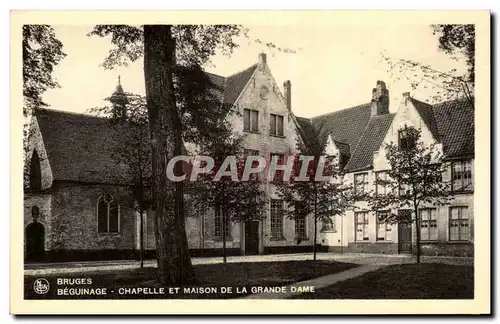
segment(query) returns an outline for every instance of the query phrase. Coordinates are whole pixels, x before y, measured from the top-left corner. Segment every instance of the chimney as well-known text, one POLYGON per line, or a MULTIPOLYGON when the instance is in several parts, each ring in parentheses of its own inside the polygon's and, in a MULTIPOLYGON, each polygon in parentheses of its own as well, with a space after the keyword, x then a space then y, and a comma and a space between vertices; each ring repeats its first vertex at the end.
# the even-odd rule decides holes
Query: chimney
POLYGON ((288 111, 292 112, 291 111, 291 84, 290 80, 288 80, 284 82, 284 96, 286 104, 288 111))
POLYGON ((259 65, 266 65, 267 63, 267 57, 265 53, 260 53, 258 57, 258 61, 259 65))
POLYGON ((379 80, 376 84, 376 88, 372 89, 371 112, 371 116, 376 116, 390 113, 389 112, 389 93, 386 87, 385 82, 379 80))

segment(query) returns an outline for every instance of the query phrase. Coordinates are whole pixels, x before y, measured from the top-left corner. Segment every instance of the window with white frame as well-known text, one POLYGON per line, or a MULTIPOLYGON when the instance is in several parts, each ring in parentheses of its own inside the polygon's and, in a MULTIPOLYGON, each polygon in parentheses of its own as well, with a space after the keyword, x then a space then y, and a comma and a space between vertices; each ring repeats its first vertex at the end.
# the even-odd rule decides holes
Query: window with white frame
POLYGON ((358 241, 369 241, 368 226, 369 222, 368 221, 369 212, 355 212, 355 240, 358 241))
POLYGON ((354 191, 356 196, 362 195, 366 192, 367 188, 368 178, 368 173, 359 173, 354 175, 354 191))
POLYGON ((456 192, 457 191, 468 191, 473 190, 472 173, 472 163, 469 159, 465 161, 456 161, 452 162, 452 169, 451 167, 452 175, 452 191, 456 192))
POLYGON ((420 237, 422 241, 432 241, 437 240, 438 235, 437 222, 437 212, 436 208, 424 208, 419 210, 420 222, 420 237))
POLYGON ((98 233, 118 233, 120 230, 119 204, 117 202, 110 194, 106 194, 99 197, 97 206, 98 222, 98 233))
POLYGON ((376 234, 376 240, 379 241, 390 241, 390 235, 392 231, 391 225, 388 221, 389 211, 379 211, 378 213, 377 211, 377 216, 376 223, 377 221, 376 234))
POLYGON ((283 220, 284 216, 283 209, 283 200, 271 199, 270 221, 271 233, 271 239, 280 240, 284 238, 283 233, 283 220))
POLYGON ((224 234, 227 240, 230 238, 230 220, 228 215, 223 215, 221 208, 217 206, 215 209, 214 230, 214 237, 221 240, 224 234))
POLYGON ((386 171, 379 171, 375 173, 376 181, 376 189, 375 193, 377 196, 381 196, 385 195, 389 193, 388 175, 386 171))
POLYGON ((454 206, 449 208, 450 217, 449 224, 449 237, 450 241, 466 241, 470 239, 470 232, 468 208, 467 206, 454 206))
POLYGON ((299 216, 298 215, 295 219, 295 234, 297 238, 299 238, 303 239, 307 238, 306 223, 306 217, 303 215, 299 216))

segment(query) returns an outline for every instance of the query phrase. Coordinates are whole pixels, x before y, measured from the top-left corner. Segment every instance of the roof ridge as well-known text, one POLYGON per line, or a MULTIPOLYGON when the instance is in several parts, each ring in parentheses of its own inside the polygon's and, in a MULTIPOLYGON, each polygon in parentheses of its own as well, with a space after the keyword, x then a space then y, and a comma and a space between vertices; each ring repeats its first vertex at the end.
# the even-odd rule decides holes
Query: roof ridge
POLYGON ((221 76, 221 75, 206 71, 204 71, 204 73, 209 74, 213 76, 219 77, 225 79, 227 78, 223 76, 221 76))
POLYGON ((43 111, 51 113, 59 113, 71 115, 86 117, 94 118, 99 119, 108 119, 108 117, 103 116, 99 116, 86 113, 76 112, 68 111, 59 109, 47 108, 39 108, 39 107, 35 109, 35 114, 43 111))
MULTIPOLYGON (((437 106, 451 103, 456 102, 468 102, 469 100, 469 99, 465 97, 460 97, 462 98, 459 98, 448 100, 433 104, 429 104, 433 107, 437 106)), ((475 98, 475 96, 472 96, 471 99, 474 100, 475 98)))
POLYGON ((258 64, 259 63, 255 63, 250 66, 246 68, 232 74, 224 78, 227 79, 236 75, 244 72, 251 69, 252 68, 256 68, 258 64))
POLYGON ((340 112, 342 112, 353 109, 362 107, 367 105, 371 105, 371 102, 369 102, 367 103, 361 104, 354 106, 346 108, 345 108, 331 112, 319 115, 309 118, 310 119, 314 119, 327 116, 330 116, 340 112))

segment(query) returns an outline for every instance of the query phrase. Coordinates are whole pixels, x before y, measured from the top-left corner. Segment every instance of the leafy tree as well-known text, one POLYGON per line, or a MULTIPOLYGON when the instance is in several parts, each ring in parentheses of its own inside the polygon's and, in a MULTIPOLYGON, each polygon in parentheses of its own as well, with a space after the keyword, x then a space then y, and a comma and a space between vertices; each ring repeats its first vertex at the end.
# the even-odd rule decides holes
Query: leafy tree
POLYGON ((27 117, 33 108, 47 106, 42 98, 42 94, 48 89, 59 87, 59 85, 52 75, 53 69, 66 55, 63 51, 63 44, 56 38, 54 29, 49 25, 23 25, 22 31, 23 37, 22 44, 23 66, 23 95, 24 99, 23 114, 27 117))
POLYGON ((470 24, 466 25, 448 24, 440 24, 431 26, 434 28, 434 34, 439 35, 439 48, 452 56, 452 58, 456 60, 458 59, 457 54, 465 56, 466 62, 468 69, 468 73, 464 78, 464 80, 474 86, 475 82, 475 25, 470 24))
POLYGON ((312 214, 314 221, 313 259, 316 260, 317 248, 316 250, 317 232, 317 224, 319 220, 324 224, 328 224, 332 222, 331 218, 337 215, 342 215, 348 210, 354 208, 354 198, 352 187, 343 183, 343 173, 336 156, 326 156, 325 152, 326 142, 319 141, 317 135, 309 139, 307 145, 299 144, 299 151, 302 156, 308 156, 312 157, 312 161, 300 161, 300 157, 295 157, 294 165, 292 175, 289 181, 278 181, 277 193, 280 198, 284 200, 288 207, 285 211, 285 216, 295 220, 306 217, 307 215, 312 214), (306 181, 298 181, 297 177, 301 177, 303 167, 305 171, 303 176, 306 181), (316 179, 321 176, 328 177, 330 180, 320 179, 316 179), (324 166, 323 171, 320 165, 324 166))
MULTIPOLYGON (((267 200, 261 184, 257 177, 250 177, 248 182, 242 178, 247 159, 243 158, 244 150, 242 144, 244 137, 232 135, 232 130, 227 121, 221 121, 221 128, 201 151, 205 155, 214 158, 214 166, 210 172, 206 172, 189 183, 188 188, 191 203, 198 209, 215 209, 215 217, 222 217, 221 222, 223 250, 223 263, 227 262, 226 240, 228 235, 226 225, 230 223, 241 223, 250 220, 261 220, 264 216, 264 211, 267 200), (235 168, 236 180, 230 176, 224 176, 217 180, 216 175, 219 170, 228 171, 228 167, 235 168), (236 157, 234 165, 224 166, 225 157, 236 157)), ((248 161, 249 165, 256 167, 257 165, 248 161)))
POLYGON ((115 183, 126 184, 121 188, 121 196, 125 197, 134 210, 140 215, 140 265, 142 269, 144 262, 144 217, 147 211, 151 206, 151 150, 146 102, 143 96, 123 92, 120 83, 116 92, 105 100, 110 103, 103 107, 96 107, 90 110, 93 113, 109 118, 109 125, 112 129, 111 136, 105 140, 111 142, 113 149, 110 153, 117 166, 125 166, 119 169, 124 172, 116 172, 116 170, 107 170, 109 175, 113 177, 115 183))
MULTIPOLYGON (((111 41, 114 46, 103 65, 108 68, 138 59, 144 55, 144 66, 147 106, 152 148, 153 199, 155 210, 155 221, 158 267, 158 279, 164 284, 183 284, 194 280, 194 273, 189 255, 185 226, 184 197, 184 182, 169 183, 166 174, 166 166, 171 158, 182 154, 184 142, 188 138, 202 141, 205 131, 210 131, 201 120, 213 106, 203 106, 199 104, 211 92, 197 93, 191 77, 201 81, 200 84, 207 84, 208 77, 200 78, 203 65, 209 62, 211 56, 218 50, 229 55, 236 46, 233 39, 242 30, 237 25, 182 25, 178 26, 166 25, 147 25, 139 27, 120 25, 97 25, 89 35, 111 36, 111 41), (182 84, 182 80, 191 85, 183 88, 187 90, 184 97, 174 89, 176 83, 182 84), (194 110, 198 108, 204 111, 194 110)), ((183 167, 181 163, 176 163, 174 172, 181 175, 183 167)), ((210 87, 203 85, 202 91, 210 87)))
MULTIPOLYGON (((29 126, 29 122, 33 108, 48 106, 42 98, 43 93, 48 89, 59 87, 57 81, 53 78, 52 74, 54 67, 67 55, 62 51, 63 45, 56 37, 54 29, 49 25, 23 25, 22 30, 23 88, 23 115, 25 118, 23 125, 23 155, 25 159, 27 155, 29 137, 32 135, 29 126)), ((29 163, 25 160, 24 167, 24 187, 27 188, 27 178, 29 174, 29 163)))
POLYGON ((373 192, 366 198, 374 211, 410 209, 413 213, 380 213, 380 221, 384 221, 392 224, 396 223, 409 224, 415 222, 416 234, 416 253, 417 263, 420 263, 421 248, 420 244, 421 220, 419 208, 432 204, 446 204, 449 200, 451 192, 449 182, 442 179, 443 174, 449 166, 443 161, 442 156, 435 142, 428 145, 421 140, 421 130, 405 125, 400 130, 404 136, 400 139, 400 143, 390 143, 385 145, 385 155, 390 167, 387 173, 387 179, 376 179, 375 185, 386 187, 386 194, 373 192))
POLYGON ((388 70, 396 80, 406 79, 414 90, 420 88, 427 88, 432 89, 434 95, 430 98, 435 102, 460 98, 465 97, 469 102, 473 103, 474 99, 475 79, 475 29, 474 25, 444 25, 432 25, 433 33, 438 36, 439 49, 450 55, 451 59, 457 61, 464 59, 467 66, 466 72, 460 71, 455 68, 448 71, 441 71, 430 65, 427 65, 417 61, 403 58, 397 58, 391 57, 384 53, 381 53, 381 60, 388 66, 388 70))

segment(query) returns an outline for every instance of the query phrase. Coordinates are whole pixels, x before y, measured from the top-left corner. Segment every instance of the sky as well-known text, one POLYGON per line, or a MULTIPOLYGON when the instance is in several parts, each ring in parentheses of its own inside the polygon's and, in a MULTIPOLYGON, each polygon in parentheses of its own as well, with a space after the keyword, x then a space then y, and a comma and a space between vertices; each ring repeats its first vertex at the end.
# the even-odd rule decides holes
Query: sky
MULTIPOLYGON (((290 80, 292 85, 292 110, 297 116, 312 117, 369 102, 377 80, 385 81, 389 89, 391 113, 396 111, 403 92, 410 91, 412 96, 423 101, 430 100, 432 88, 412 90, 404 78, 398 81, 381 60, 381 54, 395 58, 411 59, 444 71, 454 68, 465 70, 464 64, 453 60, 447 55, 438 49, 438 42, 429 25, 393 25, 389 24, 368 26, 345 25, 315 26, 248 26, 250 39, 238 38, 239 46, 230 58, 218 54, 212 58, 212 66, 205 67, 207 71, 227 77, 257 62, 259 53, 266 53, 268 64, 276 81, 282 87, 284 80, 290 80), (257 39, 285 48, 296 49, 296 53, 271 52, 265 45, 257 43, 257 39)), ((140 94, 145 94, 143 68, 141 59, 125 67, 107 70, 100 66, 112 46, 109 39, 86 35, 93 26, 79 26, 55 25, 56 36, 64 43, 63 51, 68 55, 54 70, 54 76, 62 87, 49 90, 44 94, 45 101, 54 109, 83 113, 94 107, 105 105, 104 99, 114 91, 119 74, 124 91, 140 94)))

